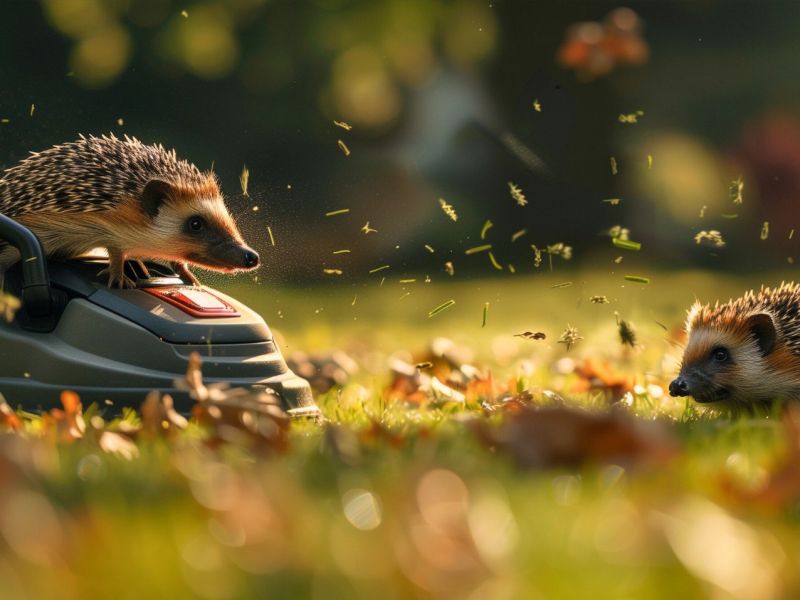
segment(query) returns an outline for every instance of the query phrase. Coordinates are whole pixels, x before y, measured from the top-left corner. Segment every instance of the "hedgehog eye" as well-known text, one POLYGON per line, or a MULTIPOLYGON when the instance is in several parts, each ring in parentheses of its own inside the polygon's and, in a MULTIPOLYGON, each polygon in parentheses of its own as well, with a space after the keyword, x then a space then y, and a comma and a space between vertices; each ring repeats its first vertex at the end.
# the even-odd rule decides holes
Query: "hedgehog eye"
POLYGON ((712 351, 711 355, 714 361, 719 362, 723 362, 727 361, 730 357, 729 351, 725 348, 721 347, 717 347, 712 351))
POLYGON ((195 216, 190 218, 187 223, 190 231, 196 232, 200 231, 205 228, 205 221, 200 217, 195 216))

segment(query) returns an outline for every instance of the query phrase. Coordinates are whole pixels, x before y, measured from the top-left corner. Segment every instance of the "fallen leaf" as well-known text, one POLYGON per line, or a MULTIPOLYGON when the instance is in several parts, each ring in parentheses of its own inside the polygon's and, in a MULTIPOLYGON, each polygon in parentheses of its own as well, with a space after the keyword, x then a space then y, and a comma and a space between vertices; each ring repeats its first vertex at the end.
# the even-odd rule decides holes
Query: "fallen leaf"
POLYGON ((618 374, 614 372, 609 364, 589 358, 575 368, 575 372, 580 378, 572 390, 577 393, 583 393, 591 391, 600 391, 609 395, 612 402, 618 401, 628 392, 633 390, 635 379, 631 376, 618 374))
POLYGON ((756 505, 769 511, 781 511, 795 507, 800 499, 800 407, 792 403, 785 406, 782 418, 784 433, 787 443, 785 454, 777 463, 768 475, 763 484, 755 490, 745 489, 728 475, 722 477, 722 488, 735 503, 752 505, 756 505))
POLYGON ((519 410, 509 413, 499 426, 492 427, 484 421, 476 421, 473 425, 480 440, 489 447, 510 455, 520 466, 534 468, 584 465, 590 463, 609 463, 631 465, 646 461, 661 462, 676 454, 677 446, 669 431, 660 424, 637 419, 621 410, 594 412, 564 406, 541 408, 523 406, 519 410))

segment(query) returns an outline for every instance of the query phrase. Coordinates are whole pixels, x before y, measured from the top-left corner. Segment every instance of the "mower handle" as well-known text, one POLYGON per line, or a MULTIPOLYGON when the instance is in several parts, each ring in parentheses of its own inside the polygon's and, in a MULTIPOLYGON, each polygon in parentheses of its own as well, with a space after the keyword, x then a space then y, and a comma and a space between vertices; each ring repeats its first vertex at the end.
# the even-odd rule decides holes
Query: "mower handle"
POLYGON ((21 256, 22 276, 22 303, 27 313, 34 317, 41 317, 49 315, 52 310, 52 300, 50 290, 50 283, 43 249, 40 241, 31 230, 12 219, 0 213, 0 239, 4 239, 18 250, 21 256))

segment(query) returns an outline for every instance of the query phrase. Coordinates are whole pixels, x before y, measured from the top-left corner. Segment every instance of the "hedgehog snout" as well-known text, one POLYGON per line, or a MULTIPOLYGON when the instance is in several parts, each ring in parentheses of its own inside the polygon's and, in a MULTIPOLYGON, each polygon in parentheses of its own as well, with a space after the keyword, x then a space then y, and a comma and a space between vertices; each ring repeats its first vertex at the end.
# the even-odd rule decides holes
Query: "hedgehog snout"
POLYGON ((682 397, 690 395, 690 390, 688 381, 682 376, 678 376, 677 378, 672 381, 669 385, 669 392, 671 396, 676 397, 682 397))
POLYGON ((216 249, 217 259, 233 269, 243 269, 248 270, 256 268, 259 264, 259 255, 250 247, 236 243, 231 243, 222 245, 216 249))
POLYGON ((256 268, 259 264, 259 255, 253 249, 246 248, 244 251, 244 268, 249 269, 256 268))

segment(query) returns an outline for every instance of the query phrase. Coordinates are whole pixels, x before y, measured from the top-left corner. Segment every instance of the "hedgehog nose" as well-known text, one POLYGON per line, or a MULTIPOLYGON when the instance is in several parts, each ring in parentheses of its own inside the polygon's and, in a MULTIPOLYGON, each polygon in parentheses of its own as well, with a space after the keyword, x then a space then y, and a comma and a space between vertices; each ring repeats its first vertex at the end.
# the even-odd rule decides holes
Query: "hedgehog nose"
POLYGON ((246 249, 244 252, 244 263, 245 267, 249 269, 257 267, 259 263, 259 255, 254 251, 250 249, 246 249))
POLYGON ((688 382, 684 378, 679 376, 669 384, 669 391, 670 395, 674 397, 681 396, 685 396, 689 395, 689 387, 688 382))

